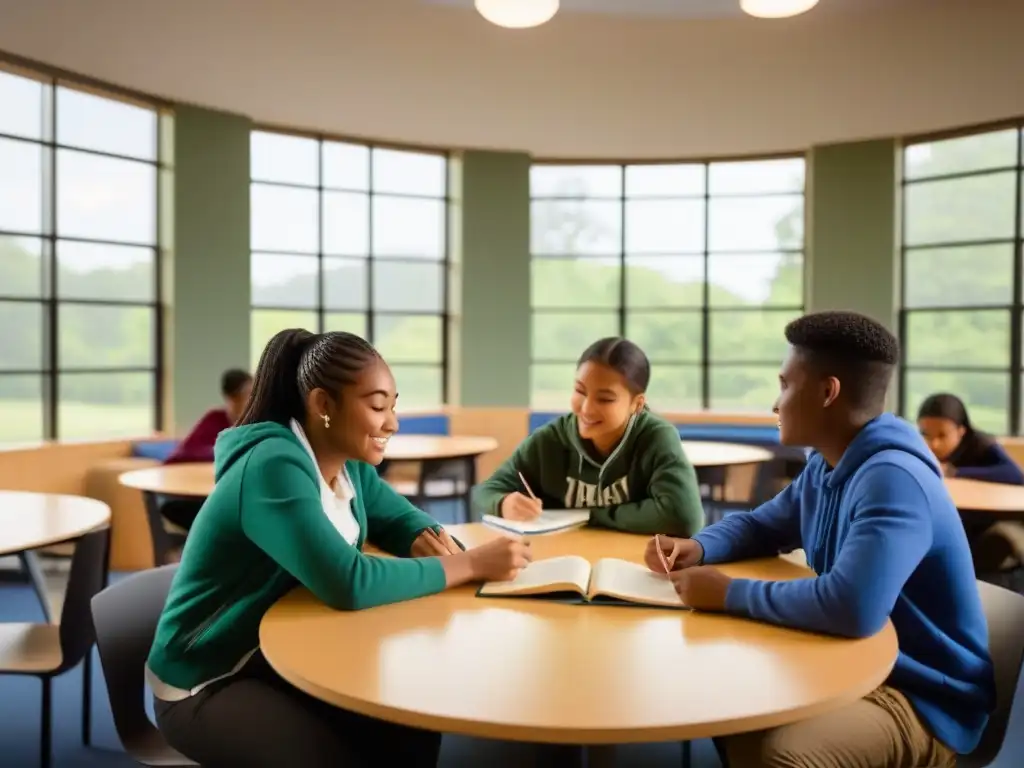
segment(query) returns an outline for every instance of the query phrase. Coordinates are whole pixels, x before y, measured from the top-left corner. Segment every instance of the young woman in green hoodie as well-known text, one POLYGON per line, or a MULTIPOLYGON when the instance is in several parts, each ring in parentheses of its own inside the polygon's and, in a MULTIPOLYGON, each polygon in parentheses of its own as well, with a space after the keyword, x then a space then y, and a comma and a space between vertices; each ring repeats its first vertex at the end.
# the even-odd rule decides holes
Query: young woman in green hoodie
POLYGON ((475 490, 474 503, 482 512, 517 520, 529 520, 540 514, 542 508, 590 509, 590 524, 629 532, 689 537, 702 529, 705 519, 696 473, 684 453, 676 426, 648 411, 645 395, 650 378, 650 364, 645 354, 634 342, 611 336, 595 342, 579 357, 570 412, 532 433, 497 471, 475 490))
POLYGON ((368 766, 386 757, 406 766, 436 766, 441 735, 392 724, 331 707, 292 687, 271 669, 259 651, 258 627, 266 609, 299 584, 335 610, 356 610, 420 597, 471 581, 509 578, 529 562, 528 544, 504 537, 466 552, 430 517, 410 504, 380 479, 373 465, 381 463, 388 438, 397 430, 395 384, 388 366, 370 344, 353 334, 286 330, 276 335, 264 350, 253 383, 251 398, 236 427, 220 433, 214 453, 216 484, 193 525, 156 632, 145 674, 153 692, 157 724, 172 747, 207 768, 250 768, 368 766), (360 551, 367 540, 396 557, 369 557, 360 551))

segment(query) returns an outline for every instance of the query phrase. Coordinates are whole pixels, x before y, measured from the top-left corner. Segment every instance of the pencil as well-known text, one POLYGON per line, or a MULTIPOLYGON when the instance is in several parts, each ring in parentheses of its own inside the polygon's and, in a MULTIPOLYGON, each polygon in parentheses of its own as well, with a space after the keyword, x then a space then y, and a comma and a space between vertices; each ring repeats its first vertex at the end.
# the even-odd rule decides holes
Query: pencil
POLYGON ((518 472, 518 475, 523 484, 524 487, 531 498, 535 500, 538 500, 529 485, 522 473, 523 472, 518 472))
POLYGON ((660 561, 664 569, 666 574, 670 572, 669 564, 661 547, 660 542, 660 535, 656 534, 654 538, 660 561))

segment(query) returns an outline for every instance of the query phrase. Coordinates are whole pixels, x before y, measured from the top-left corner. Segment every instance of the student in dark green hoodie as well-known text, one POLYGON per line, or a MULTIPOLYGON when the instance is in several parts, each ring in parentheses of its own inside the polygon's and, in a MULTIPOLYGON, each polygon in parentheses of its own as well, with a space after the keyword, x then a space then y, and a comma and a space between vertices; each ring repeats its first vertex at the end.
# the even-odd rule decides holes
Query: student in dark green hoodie
POLYGON ((414 507, 381 480, 373 467, 383 459, 387 439, 397 430, 395 384, 390 371, 373 346, 355 335, 337 332, 316 335, 300 329, 277 333, 264 350, 253 383, 251 398, 236 427, 220 433, 214 451, 216 486, 195 519, 159 623, 146 668, 159 728, 173 747, 206 768, 250 768, 368 766, 385 759, 412 766, 436 766, 441 735, 388 723, 332 707, 292 687, 271 669, 259 651, 258 626, 266 610, 291 589, 302 584, 326 604, 339 610, 356 610, 421 597, 470 581, 509 578, 529 561, 528 544, 505 537, 466 552, 430 517, 414 507), (396 558, 365 556, 360 549, 369 540, 396 558))
POLYGON ((688 537, 702 529, 705 519, 695 471, 683 452, 677 427, 647 410, 645 395, 650 377, 650 364, 643 350, 627 339, 612 337, 599 340, 586 349, 578 361, 570 412, 534 432, 496 472, 476 489, 473 501, 484 513, 526 521, 539 515, 542 508, 590 509, 590 524, 630 532, 688 537), (520 472, 530 487, 524 488, 520 472))

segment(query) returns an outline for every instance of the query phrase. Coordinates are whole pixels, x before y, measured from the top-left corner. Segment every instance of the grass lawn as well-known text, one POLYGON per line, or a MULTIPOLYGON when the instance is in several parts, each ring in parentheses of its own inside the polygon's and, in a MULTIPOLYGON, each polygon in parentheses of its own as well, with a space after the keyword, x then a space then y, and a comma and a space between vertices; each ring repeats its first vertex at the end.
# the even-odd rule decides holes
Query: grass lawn
MULTIPOLYGON (((58 417, 59 438, 72 440, 113 438, 125 436, 133 437, 149 434, 153 429, 152 407, 148 405, 121 405, 85 403, 62 401, 59 406, 58 417)), ((37 442, 43 439, 43 409, 40 401, 26 400, 0 400, 0 444, 37 442)))

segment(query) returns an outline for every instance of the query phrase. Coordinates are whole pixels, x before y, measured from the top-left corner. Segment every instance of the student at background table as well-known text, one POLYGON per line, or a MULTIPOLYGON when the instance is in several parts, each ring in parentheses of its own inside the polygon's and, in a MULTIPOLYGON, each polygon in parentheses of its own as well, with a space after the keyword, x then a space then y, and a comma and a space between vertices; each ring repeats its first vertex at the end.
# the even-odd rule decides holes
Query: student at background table
MULTIPOLYGON (((193 462, 212 462, 214 457, 214 445, 219 434, 233 425, 240 416, 248 401, 252 385, 252 376, 246 371, 231 368, 221 375, 221 391, 225 406, 208 410, 181 441, 164 462, 166 465, 193 462)), ((160 505, 160 514, 174 524, 189 531, 202 505, 202 500, 189 498, 169 498, 160 505)))
MULTIPOLYGON (((929 396, 920 406, 917 421, 919 429, 947 476, 1004 484, 1024 485, 1024 473, 995 438, 974 428, 964 403, 956 395, 942 393, 929 396)), ((1015 521, 998 521, 979 512, 964 520, 977 572, 981 574, 993 574, 1019 566, 1024 560, 1024 525, 1015 521)))
POLYGON ((233 425, 241 415, 250 397, 252 386, 252 376, 246 371, 238 369, 231 369, 224 372, 221 377, 221 392, 223 399, 223 407, 209 409, 192 428, 166 460, 165 464, 196 462, 212 462, 214 458, 214 445, 219 434, 233 425))
POLYGON ((594 342, 578 359, 570 412, 537 430, 474 492, 474 504, 485 513, 526 521, 540 515, 542 508, 590 509, 590 524, 636 533, 667 533, 689 537, 703 527, 705 519, 696 474, 684 453, 677 427, 649 411, 645 396, 651 373, 647 355, 635 344, 623 338, 611 337, 594 342), (530 487, 525 489, 520 473, 530 487))
POLYGON ((917 419, 918 428, 941 466, 946 476, 1017 485, 1024 485, 1024 473, 995 438, 974 428, 965 405, 960 398, 948 393, 932 394, 924 400, 919 409, 917 419))
POLYGON ((259 650, 258 626, 267 608, 300 583, 328 605, 339 610, 356 610, 412 599, 471 581, 512 578, 529 560, 528 543, 504 536, 466 553, 434 520, 395 492, 374 471, 398 425, 395 413, 397 394, 390 369, 371 345, 353 334, 334 332, 319 335, 296 329, 279 332, 266 346, 255 375, 251 398, 237 425, 218 437, 215 454, 216 483, 193 527, 163 610, 145 672, 153 693, 157 724, 171 746, 206 768, 251 768, 367 766, 390 762, 405 766, 436 766, 441 735, 366 717, 325 704, 291 686, 271 669, 259 650), (396 558, 364 556, 361 550, 367 539, 396 558))
POLYGON ((688 540, 657 538, 649 542, 644 559, 654 571, 668 571, 682 600, 697 610, 722 611, 780 625, 855 638, 872 636, 891 619, 898 638, 899 656, 888 680, 865 698, 830 713, 790 725, 722 739, 719 743, 732 768, 813 768, 842 765, 858 768, 954 768, 957 754, 975 749, 995 703, 994 671, 988 650, 988 634, 964 530, 943 483, 938 464, 914 426, 885 411, 886 392, 899 356, 898 342, 881 324, 861 315, 843 311, 807 315, 790 323, 784 332, 791 347, 780 372, 780 394, 775 404, 782 444, 812 446, 815 450, 803 472, 777 497, 748 514, 729 516, 688 540), (775 554, 803 547, 817 578, 775 582, 731 578, 704 565, 775 554))

